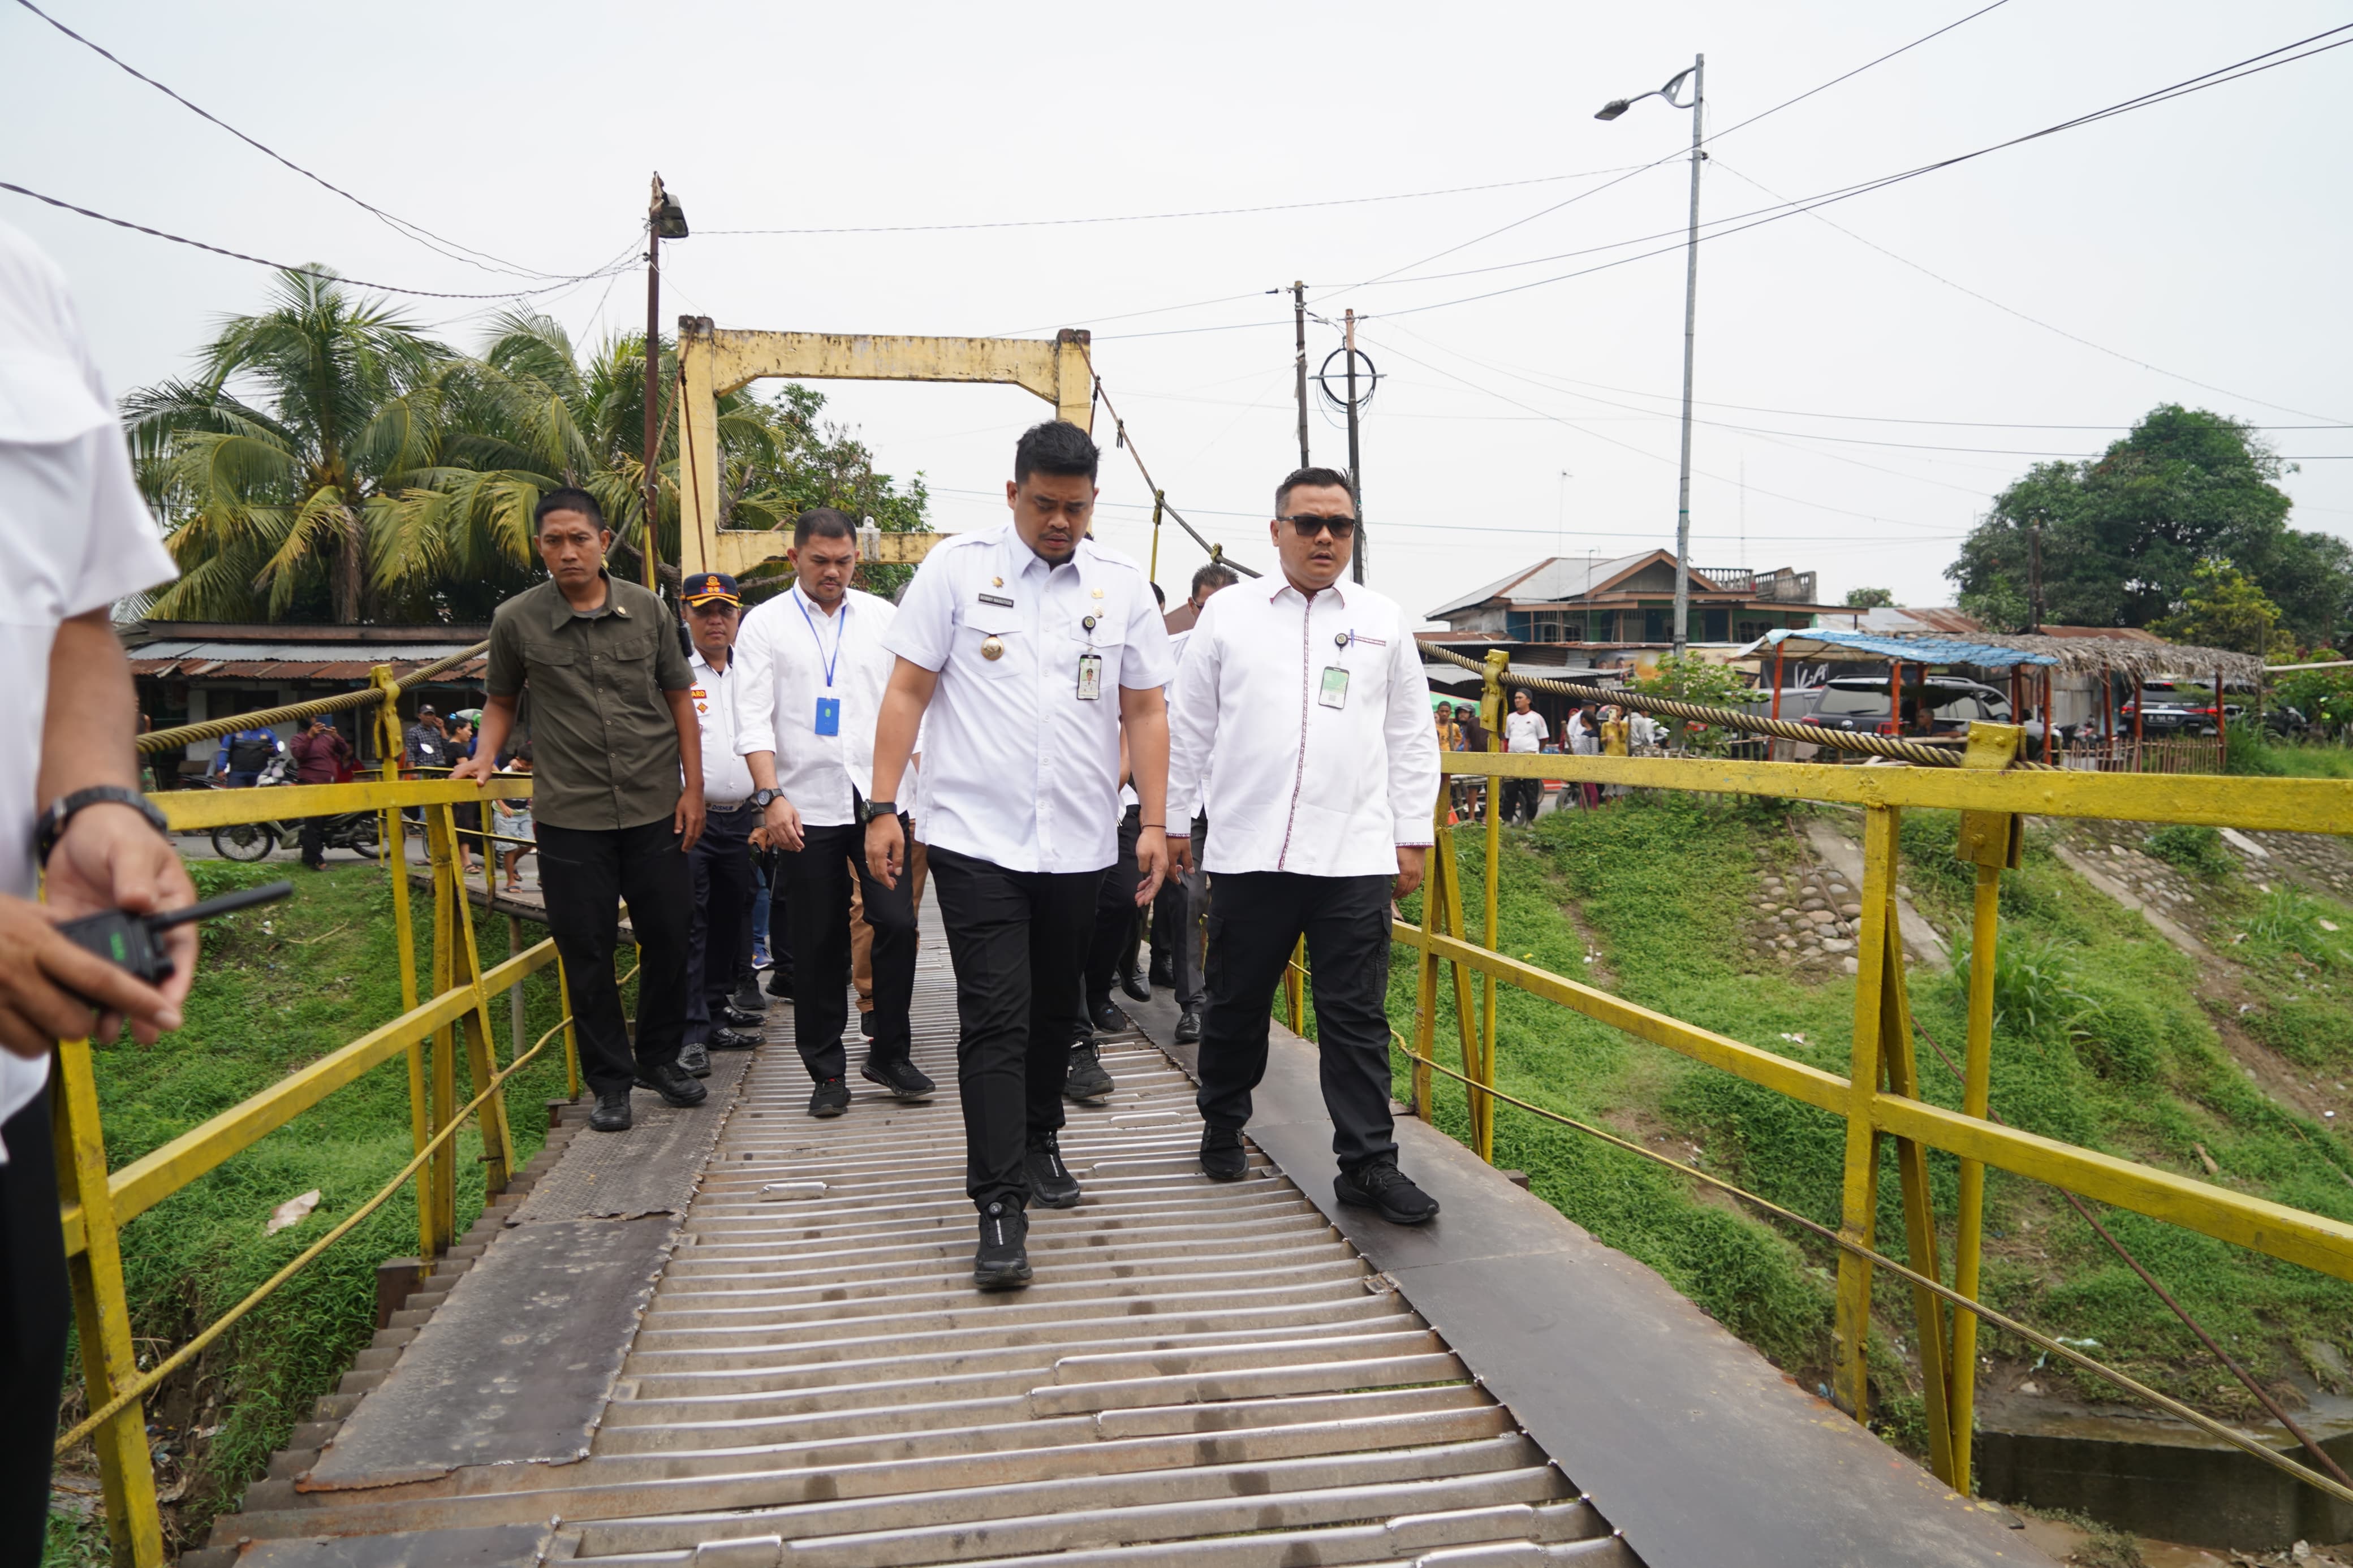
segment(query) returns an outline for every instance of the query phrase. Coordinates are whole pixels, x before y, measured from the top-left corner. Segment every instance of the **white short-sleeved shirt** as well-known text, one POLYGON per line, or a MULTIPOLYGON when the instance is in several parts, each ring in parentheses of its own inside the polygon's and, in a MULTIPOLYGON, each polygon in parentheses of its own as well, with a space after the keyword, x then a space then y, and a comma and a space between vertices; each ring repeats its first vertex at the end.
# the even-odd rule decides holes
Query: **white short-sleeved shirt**
POLYGON ((940 676, 923 729, 923 806, 916 834, 926 845, 982 858, 1010 870, 1062 873, 1099 870, 1114 863, 1117 850, 1120 691, 1165 687, 1172 668, 1165 625, 1143 570, 1131 559, 1084 539, 1064 564, 1051 568, 1022 542, 1010 519, 987 530, 957 536, 933 549, 910 584, 884 640, 891 652, 940 676), (1082 697, 1082 660, 1092 660, 1095 697, 1082 697))
MULTIPOLYGON (((15 228, 0 223, 0 655, 9 677, 0 683, 0 893, 31 899, 37 884, 31 846, 51 649, 61 621, 108 606, 122 596, 178 575, 134 480, 123 433, 87 347, 62 277, 51 261, 15 228)), ((46 1081, 48 1065, 0 1049, 0 1121, 34 1100, 46 1081)))
POLYGON ((754 788, 746 763, 736 752, 737 716, 741 658, 732 653, 725 671, 713 669, 699 649, 690 655, 689 667, 693 681, 691 693, 698 712, 704 797, 707 807, 720 809, 738 807, 747 802, 754 788))
POLYGON ((1534 753, 1541 751, 1543 742, 1550 738, 1547 721, 1542 714, 1532 710, 1525 713, 1514 710, 1504 715, 1504 725, 1507 752, 1534 753))

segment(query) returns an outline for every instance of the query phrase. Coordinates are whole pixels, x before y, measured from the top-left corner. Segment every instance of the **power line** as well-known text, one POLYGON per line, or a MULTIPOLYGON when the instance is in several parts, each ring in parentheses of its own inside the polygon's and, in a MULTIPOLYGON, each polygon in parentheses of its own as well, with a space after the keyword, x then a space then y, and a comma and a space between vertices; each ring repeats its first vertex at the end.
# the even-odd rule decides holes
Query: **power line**
POLYGON ((1718 140, 1900 56, 1998 8, 2009 0, 1994 0, 1990 4, 1911 42, 1828 81, 1704 138, 1704 144, 1718 140))
POLYGON ((40 9, 32 0, 17 0, 18 4, 66 37, 84 46, 136 79, 158 90, 194 113, 295 173, 357 205, 398 232, 448 258, 486 270, 505 272, 512 276, 543 279, 586 280, 597 275, 558 275, 510 263, 446 237, 387 212, 345 190, 227 123, 40 9))
POLYGON ((1594 177, 1649 165, 1623 165, 1609 168, 1470 185, 1348 198, 1332 198, 1236 207, 1073 217, 909 225, 792 228, 700 229, 701 236, 808 236, 948 232, 1121 224, 1249 215, 1394 202, 1523 187, 1594 177))
POLYGON ((601 272, 566 279, 533 289, 492 293, 422 290, 366 280, 313 268, 276 261, 227 248, 95 211, 7 181, 0 181, 0 188, 100 222, 217 255, 266 267, 275 270, 388 292, 423 298, 470 300, 499 300, 522 299, 562 290, 621 269, 617 264, 601 272))

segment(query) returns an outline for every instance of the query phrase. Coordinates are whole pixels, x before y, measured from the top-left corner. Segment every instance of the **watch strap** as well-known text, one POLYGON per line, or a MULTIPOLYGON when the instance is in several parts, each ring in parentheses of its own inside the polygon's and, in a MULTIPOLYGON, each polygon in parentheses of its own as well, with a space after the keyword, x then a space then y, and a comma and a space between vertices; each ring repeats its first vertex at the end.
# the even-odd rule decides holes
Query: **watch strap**
POLYGON ((121 785, 101 784, 75 791, 56 800, 40 816, 34 842, 38 864, 45 866, 70 819, 86 807, 100 804, 115 804, 128 806, 140 814, 158 834, 168 834, 168 823, 163 814, 140 792, 121 785))

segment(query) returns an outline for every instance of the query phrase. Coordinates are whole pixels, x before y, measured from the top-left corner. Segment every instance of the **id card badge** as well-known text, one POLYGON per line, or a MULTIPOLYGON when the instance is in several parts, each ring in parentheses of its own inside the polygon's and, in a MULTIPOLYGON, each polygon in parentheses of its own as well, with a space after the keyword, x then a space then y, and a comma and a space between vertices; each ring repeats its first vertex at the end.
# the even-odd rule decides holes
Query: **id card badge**
POLYGON ((1327 708, 1341 709, 1345 707, 1350 675, 1349 670, 1342 667, 1326 667, 1322 676, 1319 701, 1327 708))
POLYGON ((816 702, 814 732, 818 736, 835 736, 839 733, 840 699, 833 697, 818 697, 816 702))
POLYGON ((1076 696, 1079 700, 1099 700, 1102 689, 1101 679, 1103 660, 1100 655, 1091 653, 1081 656, 1078 661, 1076 696))

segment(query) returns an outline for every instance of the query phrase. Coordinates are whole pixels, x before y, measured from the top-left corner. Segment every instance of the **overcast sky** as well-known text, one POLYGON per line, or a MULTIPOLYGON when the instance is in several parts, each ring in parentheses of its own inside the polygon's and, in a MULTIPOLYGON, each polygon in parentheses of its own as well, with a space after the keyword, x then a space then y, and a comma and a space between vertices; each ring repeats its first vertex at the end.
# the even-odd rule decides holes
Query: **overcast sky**
MULTIPOLYGON (((1652 99, 1604 124, 1599 103, 1654 89, 1704 51, 1710 151, 1703 217, 1724 221, 2026 134, 2344 24, 2341 5, 2016 0, 1749 126, 1736 124, 1968 15, 1978 4, 1065 6, 502 4, 42 4, 53 15, 249 135, 377 205, 479 251, 556 277, 590 273, 636 249, 649 171, 662 173, 696 232, 665 251, 665 310, 749 328, 1025 336, 1091 327, 1097 370, 1168 498, 1241 559, 1266 565, 1271 487, 1297 459, 1287 285, 1302 278, 1317 315, 1367 314, 1360 340, 1384 376, 1364 426, 1362 463, 1374 584, 1418 613, 1540 558, 1672 545, 1691 117, 1652 99), (1035 226, 1054 221, 1277 205, 1261 214, 1035 226), (902 232, 761 235, 726 230, 902 228, 902 232)), ((2349 47, 1703 243, 1699 261, 1694 563, 1819 569, 1826 594, 1883 584, 1905 604, 1950 603, 1942 570, 1992 493, 2039 457, 2094 453, 2156 403, 2179 400, 2273 428, 2300 527, 2353 534, 2352 437, 2353 396, 2346 388, 2349 47)), ((0 11, 5 178, 119 216, 244 251, 417 289, 496 293, 515 279, 448 259, 262 156, 12 5, 0 11)), ((0 194, 0 211, 61 261, 116 389, 180 372, 217 317, 261 306, 269 273, 0 194)), ((1013 437, 1047 406, 1011 388, 823 384, 890 473, 928 477, 937 525, 955 531, 999 519, 1013 437)), ((642 270, 538 296, 583 341, 644 320, 642 270)), ((1144 558, 1149 493, 1103 418, 1103 539, 1144 558)), ((403 308, 466 347, 499 301, 416 298, 403 308)), ((1176 589, 1202 556, 1173 526, 1160 539, 1160 580, 1176 589)), ((1310 419, 1314 459, 1345 463, 1345 430, 1320 408, 1310 419)), ((1336 326, 1310 323, 1312 363, 1338 346, 1336 326)))

